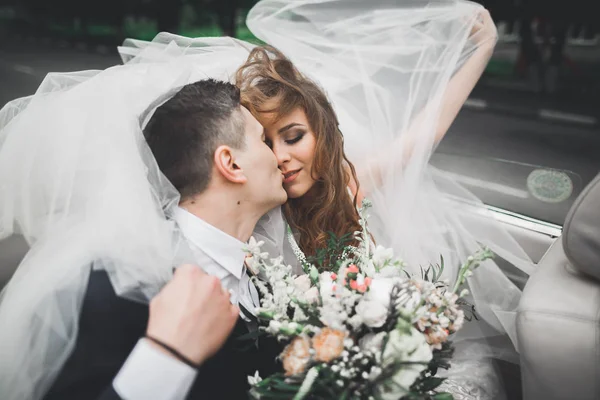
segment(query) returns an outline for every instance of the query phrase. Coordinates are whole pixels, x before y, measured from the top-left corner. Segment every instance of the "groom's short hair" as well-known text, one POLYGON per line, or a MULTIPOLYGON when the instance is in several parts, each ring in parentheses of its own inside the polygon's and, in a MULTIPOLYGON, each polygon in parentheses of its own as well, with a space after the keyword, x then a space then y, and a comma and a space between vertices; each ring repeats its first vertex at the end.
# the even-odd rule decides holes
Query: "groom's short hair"
POLYGON ((245 147, 245 119, 241 109, 239 89, 234 85, 212 79, 208 79, 186 85, 178 93, 156 109, 144 130, 144 135, 161 171, 170 181, 184 198, 201 193, 207 188, 211 178, 214 152, 222 144, 238 149, 245 147))

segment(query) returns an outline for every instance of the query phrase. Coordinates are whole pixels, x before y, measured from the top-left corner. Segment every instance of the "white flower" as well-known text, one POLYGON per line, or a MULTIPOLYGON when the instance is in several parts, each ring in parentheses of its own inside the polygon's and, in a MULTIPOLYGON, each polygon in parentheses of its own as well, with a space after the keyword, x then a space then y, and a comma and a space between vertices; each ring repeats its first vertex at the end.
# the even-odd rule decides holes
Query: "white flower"
POLYGON ((363 274, 359 273, 358 275, 357 273, 356 281, 359 286, 364 284, 365 282, 365 276, 363 274))
POLYGON ((390 295, 395 283, 395 279, 385 278, 374 278, 371 283, 369 293, 368 291, 367 297, 371 300, 376 301, 382 304, 387 309, 390 303, 390 295))
POLYGON ((456 303, 459 297, 455 293, 449 292, 445 292, 443 296, 448 302, 452 303, 456 303))
POLYGON ((370 374, 369 372, 368 380, 373 381, 378 378, 381 374, 382 372, 381 368, 377 367, 378 366, 373 366, 371 369, 370 374))
POLYGON ((283 256, 278 256, 278 257, 270 259, 270 263, 275 265, 279 265, 283 264, 283 256))
POLYGON ((258 241, 258 243, 254 237, 255 236, 251 236, 246 246, 246 247, 249 252, 253 252, 258 249, 260 252, 260 248, 264 243, 264 241, 258 241))
POLYGON ((319 276, 319 282, 322 284, 330 284, 333 282, 332 273, 328 271, 324 271, 326 272, 322 272, 319 276))
POLYGON ((269 253, 265 252, 261 252, 260 246, 264 245, 264 241, 259 241, 257 242, 255 238, 252 236, 245 247, 245 250, 249 252, 252 256, 252 257, 257 259, 257 261, 260 260, 264 260, 268 259, 269 255, 269 253))
POLYGON ((333 291, 334 283, 331 272, 322 272, 319 276, 319 284, 320 292, 322 297, 328 297, 332 295, 333 291))
POLYGON ((345 329, 345 322, 348 316, 344 311, 340 302, 336 298, 330 297, 320 309, 320 319, 323 324, 334 329, 343 330, 345 329))
POLYGON ((388 308, 381 302, 376 300, 372 300, 362 299, 358 304, 356 308, 356 313, 360 315, 366 326, 373 328, 378 328, 382 326, 387 319, 388 315, 388 308))
POLYGON ((385 400, 395 400, 401 397, 407 393, 410 387, 420 375, 422 371, 426 369, 429 362, 432 358, 432 352, 423 335, 412 327, 409 334, 404 334, 397 329, 390 332, 383 356, 384 360, 395 360, 413 362, 414 364, 403 365, 390 379, 392 381, 390 385, 384 385, 380 390, 381 398, 385 400))
POLYGON ((317 303, 319 300, 319 292, 317 288, 318 287, 311 287, 309 290, 304 293, 304 297, 307 302, 310 303, 317 303))
POLYGON ((450 323, 451 322, 449 318, 444 315, 440 315, 439 318, 439 325, 443 328, 448 328, 448 327, 450 323))
POLYGON ((281 324, 279 321, 271 320, 269 323, 269 328, 268 326, 269 331, 274 333, 278 333, 282 325, 281 324))
POLYGON ((372 277, 376 275, 377 271, 373 261, 369 258, 362 267, 362 270, 367 277, 372 277))
POLYGON ((385 338, 387 334, 386 332, 381 332, 376 334, 371 333, 364 336, 359 342, 359 346, 362 351, 370 351, 374 353, 379 353, 382 347, 385 338))
POLYGON ((464 323, 465 318, 464 317, 464 313, 462 310, 458 310, 456 318, 453 323, 453 330, 456 331, 460 330, 462 327, 464 323))
POLYGON ((260 382, 262 381, 262 379, 259 375, 259 371, 257 370, 254 375, 255 376, 249 376, 247 377, 249 385, 251 386, 255 386, 256 385, 260 382))
POLYGON ((373 253, 372 259, 374 264, 377 266, 382 267, 388 262, 392 260, 393 256, 393 249, 389 248, 385 248, 378 244, 373 253))
POLYGON ((307 291, 311 288, 311 281, 308 275, 304 274, 306 275, 301 275, 294 278, 294 285, 297 290, 302 293, 306 292, 307 291))
POLYGON ((360 327, 364 322, 361 315, 357 313, 350 317, 347 322, 351 326, 353 330, 358 330, 360 327))
POLYGON ((307 318, 305 314, 301 308, 296 305, 294 307, 294 311, 292 320, 297 322, 300 321, 305 321, 307 318))

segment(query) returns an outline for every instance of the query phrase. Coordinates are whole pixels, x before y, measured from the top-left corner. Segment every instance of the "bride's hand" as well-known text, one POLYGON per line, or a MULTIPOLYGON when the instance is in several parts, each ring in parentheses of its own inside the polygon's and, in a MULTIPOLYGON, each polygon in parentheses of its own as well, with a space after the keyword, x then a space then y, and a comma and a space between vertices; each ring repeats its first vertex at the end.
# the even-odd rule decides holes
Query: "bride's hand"
POLYGON ((478 13, 474 24, 472 27, 469 38, 473 42, 479 45, 486 44, 495 45, 498 35, 497 29, 489 12, 487 9, 481 9, 478 13))

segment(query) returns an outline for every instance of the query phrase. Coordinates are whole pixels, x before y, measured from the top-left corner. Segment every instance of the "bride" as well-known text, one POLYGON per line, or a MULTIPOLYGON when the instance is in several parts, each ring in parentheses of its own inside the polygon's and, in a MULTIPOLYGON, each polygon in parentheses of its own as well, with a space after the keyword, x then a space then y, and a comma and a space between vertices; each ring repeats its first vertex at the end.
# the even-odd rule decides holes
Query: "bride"
MULTIPOLYGON (((464 255, 476 250, 475 244, 459 230, 461 221, 453 220, 451 214, 444 214, 437 208, 437 215, 426 215, 434 210, 399 200, 405 198, 413 202, 417 191, 411 193, 411 179, 417 179, 416 185, 422 185, 427 178, 409 170, 423 157, 418 146, 427 146, 428 151, 443 138, 485 68, 494 48, 497 31, 487 10, 475 9, 473 23, 468 38, 474 50, 450 78, 440 99, 428 98, 407 126, 402 126, 400 134, 377 152, 348 158, 344 150, 344 141, 348 146, 361 139, 376 139, 369 127, 342 119, 342 130, 333 106, 321 87, 307 76, 314 74, 324 86, 332 83, 323 77, 323 67, 307 68, 304 75, 277 49, 270 47, 257 47, 252 50, 246 63, 237 70, 236 81, 241 90, 243 102, 265 128, 267 142, 275 154, 284 177, 284 187, 288 195, 288 202, 283 206, 284 228, 277 228, 277 209, 260 221, 255 234, 275 248, 298 273, 303 272, 299 264, 308 256, 314 256, 318 248, 326 248, 330 232, 338 237, 360 230, 358 208, 365 196, 376 201, 370 225, 373 238, 393 247, 414 266, 432 262, 443 252, 445 260, 451 260, 445 277, 452 278, 464 255), (431 227, 425 228, 426 236, 421 232, 415 233, 415 222, 402 216, 402 211, 417 212, 430 219, 431 227), (427 116, 437 120, 428 130, 423 122, 427 116)), ((450 391, 456 399, 497 399, 502 397, 502 389, 490 362, 484 361, 485 355, 470 349, 469 359, 456 362, 441 390, 450 391)), ((350 79, 340 78, 339 87, 327 86, 334 99, 354 106, 355 113, 369 114, 357 108, 356 86, 374 85, 371 75, 350 79)), ((516 288, 505 278, 495 265, 491 264, 480 274, 503 284, 506 295, 518 295, 516 288)), ((395 106, 382 102, 375 89, 368 110, 381 106, 395 106)), ((367 121, 372 124, 383 123, 378 128, 389 134, 389 127, 382 121, 367 121)), ((477 306, 490 299, 481 296, 476 301, 477 306)), ((384 114, 373 118, 393 119, 384 114)), ((343 34, 356 34, 355 24, 352 31, 343 34)), ((348 111, 342 106, 337 106, 340 112, 348 111)), ((395 82, 391 77, 387 77, 391 85, 395 82)), ((492 281, 487 289, 494 289, 492 281)), ((384 40, 385 36, 379 36, 377 40, 384 40)))

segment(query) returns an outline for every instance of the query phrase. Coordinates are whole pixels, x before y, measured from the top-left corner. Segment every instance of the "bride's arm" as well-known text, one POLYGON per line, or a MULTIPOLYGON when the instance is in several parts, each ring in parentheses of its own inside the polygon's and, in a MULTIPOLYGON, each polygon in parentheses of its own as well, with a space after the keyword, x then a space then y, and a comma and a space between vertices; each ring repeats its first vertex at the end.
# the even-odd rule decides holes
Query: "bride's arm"
MULTIPOLYGON (((488 11, 483 9, 473 27, 469 40, 477 47, 463 65, 450 80, 442 97, 433 145, 434 147, 442 140, 485 69, 491 57, 496 43, 497 33, 495 26, 488 11)), ((432 117, 432 107, 436 107, 435 103, 425 106, 412 122, 409 127, 388 150, 388 156, 378 157, 367 165, 365 170, 359 172, 359 181, 366 186, 361 186, 361 191, 371 189, 369 182, 376 187, 382 184, 382 173, 387 168, 403 168, 410 159, 423 126, 427 119, 432 117)))
POLYGON ((465 63, 451 79, 448 84, 442 100, 441 112, 436 131, 435 140, 436 145, 444 137, 453 122, 473 89, 483 73, 493 53, 497 38, 497 31, 492 19, 488 11, 484 9, 479 15, 481 19, 476 21, 469 39, 477 48, 465 63))

